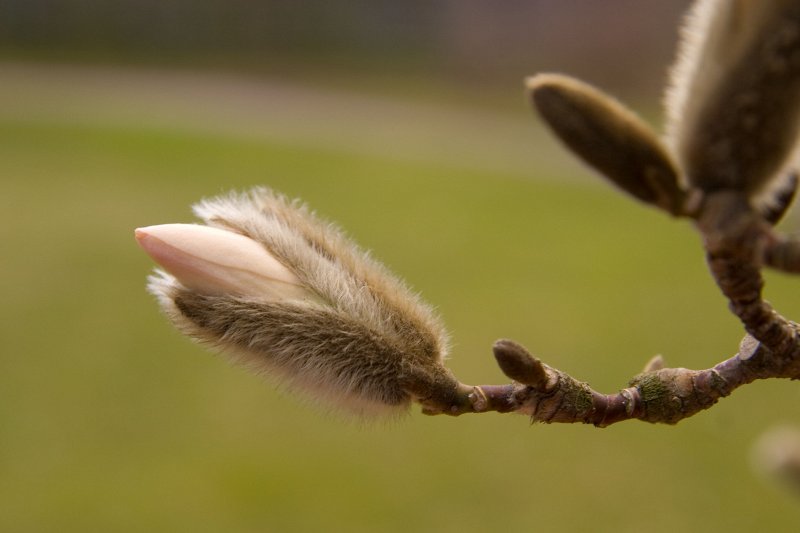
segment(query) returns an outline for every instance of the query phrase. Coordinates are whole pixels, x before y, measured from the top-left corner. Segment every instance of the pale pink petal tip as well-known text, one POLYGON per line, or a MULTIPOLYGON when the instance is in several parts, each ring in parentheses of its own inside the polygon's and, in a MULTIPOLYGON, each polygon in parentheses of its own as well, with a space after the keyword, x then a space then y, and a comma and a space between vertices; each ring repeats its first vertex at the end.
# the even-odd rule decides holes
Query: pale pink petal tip
POLYGON ((263 297, 273 300, 306 299, 310 296, 296 276, 267 251, 263 245, 243 235, 214 227, 191 224, 162 224, 135 229, 135 236, 138 243, 151 258, 188 288, 207 294, 232 294, 263 297))

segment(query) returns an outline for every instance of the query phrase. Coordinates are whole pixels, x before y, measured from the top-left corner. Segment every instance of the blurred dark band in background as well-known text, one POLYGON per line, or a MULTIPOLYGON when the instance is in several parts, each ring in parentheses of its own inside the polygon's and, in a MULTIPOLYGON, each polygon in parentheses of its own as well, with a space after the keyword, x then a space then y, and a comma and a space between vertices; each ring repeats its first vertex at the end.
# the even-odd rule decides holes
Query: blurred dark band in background
POLYGON ((623 89, 628 92, 655 91, 662 85, 666 65, 671 61, 677 23, 688 5, 688 0, 506 0, 502 2, 483 0, 363 0, 336 2, 319 0, 271 1, 227 0, 0 0, 0 59, 132 63, 222 67, 277 75, 318 69, 320 74, 359 72, 430 77, 481 85, 517 84, 522 76, 541 70, 567 70, 611 89, 623 89))

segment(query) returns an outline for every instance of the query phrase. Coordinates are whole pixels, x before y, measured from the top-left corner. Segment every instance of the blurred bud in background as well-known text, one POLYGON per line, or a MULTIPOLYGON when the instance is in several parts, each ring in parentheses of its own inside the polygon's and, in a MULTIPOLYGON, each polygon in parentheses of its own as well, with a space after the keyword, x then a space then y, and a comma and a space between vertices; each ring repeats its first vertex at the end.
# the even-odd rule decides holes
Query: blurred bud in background
POLYGON ((793 490, 795 495, 800 497, 800 429, 794 426, 779 426, 773 428, 762 435, 757 442, 753 450, 753 462, 756 470, 778 481, 793 490))

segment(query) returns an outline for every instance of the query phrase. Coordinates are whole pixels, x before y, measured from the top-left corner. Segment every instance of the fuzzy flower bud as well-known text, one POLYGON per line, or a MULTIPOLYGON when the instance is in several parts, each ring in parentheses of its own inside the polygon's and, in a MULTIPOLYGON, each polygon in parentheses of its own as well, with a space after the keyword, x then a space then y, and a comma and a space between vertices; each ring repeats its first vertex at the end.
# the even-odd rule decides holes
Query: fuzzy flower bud
POLYGON ((574 153, 620 188, 640 200, 662 208, 674 215, 682 215, 685 195, 679 184, 676 170, 669 153, 649 126, 619 102, 593 87, 574 78, 557 74, 539 74, 526 82, 533 105, 552 130, 574 153))
POLYGON ((709 192, 722 189, 741 191, 751 198, 780 184, 795 149, 800 125, 800 4, 795 0, 698 0, 689 13, 666 101, 668 118, 667 135, 690 184, 698 189, 709 192))
POLYGON ((170 224, 141 228, 135 233, 140 246, 164 268, 150 278, 149 288, 172 323, 185 334, 231 357, 233 361, 302 389, 320 403, 361 415, 401 411, 415 400, 427 405, 450 406, 462 400, 464 391, 443 363, 447 348, 447 335, 433 312, 402 283, 334 227, 316 218, 307 208, 263 187, 242 195, 234 194, 201 202, 193 209, 206 225, 170 224))

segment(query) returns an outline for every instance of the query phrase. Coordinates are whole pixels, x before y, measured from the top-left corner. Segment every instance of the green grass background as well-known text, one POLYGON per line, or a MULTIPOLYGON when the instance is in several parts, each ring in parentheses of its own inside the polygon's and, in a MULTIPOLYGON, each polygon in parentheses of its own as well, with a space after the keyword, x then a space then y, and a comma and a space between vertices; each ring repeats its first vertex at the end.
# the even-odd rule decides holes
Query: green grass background
MULTIPOLYGON (((630 422, 602 430, 580 425, 530 425, 523 416, 490 414, 453 419, 412 413, 399 421, 368 424, 339 419, 305 404, 189 342, 168 325, 143 287, 152 263, 134 244, 133 229, 140 225, 192 221, 189 205, 201 198, 262 183, 307 201, 322 215, 336 221, 439 308, 455 341, 449 364, 464 383, 503 383, 489 350, 496 337, 516 338, 547 362, 607 392, 617 391, 657 352, 672 366, 707 367, 735 353, 741 332, 707 274, 696 234, 691 227, 629 201, 607 187, 587 185, 578 166, 542 164, 504 175, 439 164, 349 154, 292 141, 243 139, 116 124, 78 125, 62 118, 27 120, 20 114, 0 119, 0 340, 0 531, 598 531, 791 531, 800 519, 800 499, 761 479, 750 467, 752 441, 775 422, 800 422, 800 390, 794 382, 755 382, 710 410, 673 427, 630 422)), ((767 294, 788 316, 800 317, 797 281, 771 274, 767 294)), ((552 142, 553 159, 564 158, 552 142)))

